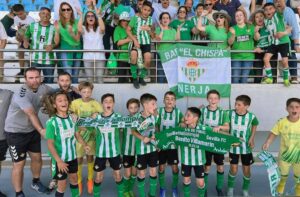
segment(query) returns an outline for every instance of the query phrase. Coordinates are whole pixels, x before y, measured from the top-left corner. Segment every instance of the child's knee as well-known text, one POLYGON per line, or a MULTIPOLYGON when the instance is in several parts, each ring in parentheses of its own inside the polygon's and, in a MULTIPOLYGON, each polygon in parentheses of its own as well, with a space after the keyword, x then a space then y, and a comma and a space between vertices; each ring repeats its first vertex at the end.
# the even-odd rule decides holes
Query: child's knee
POLYGON ((150 168, 149 173, 151 177, 153 177, 157 176, 157 172, 156 168, 150 168))
POLYGON ((95 182, 98 183, 102 183, 103 179, 103 173, 101 172, 97 172, 95 178, 95 182))
POLYGON ((119 182, 123 179, 122 178, 120 171, 118 170, 119 171, 114 171, 114 176, 115 182, 119 182))
POLYGON ((190 177, 183 177, 183 182, 185 185, 189 185, 191 182, 191 181, 190 177))

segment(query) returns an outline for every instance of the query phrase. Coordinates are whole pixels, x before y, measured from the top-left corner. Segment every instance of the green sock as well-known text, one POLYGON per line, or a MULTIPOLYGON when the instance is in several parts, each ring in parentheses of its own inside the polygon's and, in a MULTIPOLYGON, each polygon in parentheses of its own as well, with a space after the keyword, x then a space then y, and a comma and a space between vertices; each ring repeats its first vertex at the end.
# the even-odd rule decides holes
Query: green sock
POLYGON ((205 186, 201 188, 199 186, 198 189, 198 197, 204 197, 205 196, 205 192, 206 188, 205 186))
POLYGON ((136 176, 131 176, 130 181, 129 187, 129 191, 133 191, 134 186, 136 178, 136 176))
POLYGON ((218 190, 222 190, 224 182, 224 172, 218 172, 217 170, 217 186, 216 186, 218 190))
POLYGON ((150 175, 150 193, 149 191, 150 196, 154 196, 152 197, 156 196, 157 181, 157 177, 155 176, 156 177, 151 177, 150 175))
POLYGON ((137 79, 137 66, 132 64, 131 63, 130 68, 133 79, 137 79))
POLYGON ((204 177, 205 185, 209 184, 208 183, 208 177, 209 173, 204 173, 204 177))
POLYGON ((117 186, 118 194, 119 197, 123 197, 124 195, 124 185, 123 178, 120 182, 116 182, 117 186))
POLYGON ((159 172, 159 180, 160 188, 165 189, 166 189, 165 178, 165 172, 163 171, 164 172, 159 172))
POLYGON ((102 183, 97 183, 95 182, 94 181, 93 192, 94 197, 99 197, 100 195, 101 186, 100 188, 101 184, 102 183))
POLYGON ((70 184, 71 196, 74 197, 79 197, 80 196, 79 191, 78 184, 74 185, 70 184))
POLYGON ((173 172, 172 185, 173 190, 175 188, 177 188, 178 182, 178 172, 176 173, 173 172))
POLYGON ((145 193, 145 178, 139 179, 141 178, 137 178, 138 184, 138 192, 140 197, 145 197, 146 196, 145 193))
POLYGON ((267 77, 272 79, 272 72, 271 68, 267 68, 265 69, 267 77))
POLYGON ((249 190, 250 182, 250 177, 243 176, 243 190, 244 190, 248 191, 249 190))
POLYGON ((230 170, 229 172, 228 177, 228 188, 234 188, 235 180, 235 176, 231 174, 230 170))
POLYGON ((131 191, 129 190, 130 182, 130 178, 128 178, 124 176, 123 178, 124 192, 125 193, 131 191))
POLYGON ((140 76, 141 78, 145 78, 145 77, 147 74, 147 69, 146 68, 142 68, 141 71, 140 76))
POLYGON ((183 187, 184 197, 190 197, 190 184, 183 184, 183 187))
POLYGON ((289 78, 289 69, 288 68, 284 68, 283 71, 283 78, 284 80, 288 80, 289 78))

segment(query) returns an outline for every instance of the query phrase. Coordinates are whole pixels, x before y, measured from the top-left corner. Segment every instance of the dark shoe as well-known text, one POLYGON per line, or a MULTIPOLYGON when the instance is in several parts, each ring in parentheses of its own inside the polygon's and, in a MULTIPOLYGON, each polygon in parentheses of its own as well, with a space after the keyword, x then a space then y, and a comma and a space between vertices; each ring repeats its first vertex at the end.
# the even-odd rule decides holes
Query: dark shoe
POLYGON ((146 86, 146 84, 147 84, 143 78, 141 78, 140 77, 139 82, 142 86, 146 86))
POLYGON ((140 87, 140 86, 137 79, 133 79, 133 86, 137 89, 141 88, 140 87))
POLYGON ((42 193, 44 193, 49 194, 51 191, 39 181, 36 183, 32 183, 31 186, 32 189, 41 194, 42 193))
POLYGON ((219 188, 216 188, 217 194, 217 196, 224 196, 224 195, 223 191, 218 189, 219 188))
POLYGON ((7 197, 7 196, 0 191, 0 197, 7 197))

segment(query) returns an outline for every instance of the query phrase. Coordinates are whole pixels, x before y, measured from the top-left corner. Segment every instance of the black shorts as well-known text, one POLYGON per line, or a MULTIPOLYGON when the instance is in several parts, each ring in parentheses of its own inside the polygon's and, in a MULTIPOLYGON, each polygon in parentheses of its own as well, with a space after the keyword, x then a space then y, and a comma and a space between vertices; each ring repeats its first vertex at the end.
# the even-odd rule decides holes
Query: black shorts
POLYGON ((0 140, 0 162, 5 160, 6 158, 6 153, 8 148, 7 141, 5 140, 0 140))
POLYGON ((273 45, 269 45, 271 46, 267 47, 266 53, 270 53, 274 55, 280 53, 281 55, 281 57, 289 57, 290 55, 290 47, 289 43, 284 43, 286 44, 273 45))
POLYGON ((158 152, 159 160, 159 165, 162 165, 168 163, 168 165, 177 165, 178 163, 178 154, 177 149, 169 149, 167 150, 160 150, 162 151, 158 152))
POLYGON ((124 168, 130 168, 135 165, 136 158, 135 156, 123 155, 123 164, 124 168))
POLYGON ((207 151, 205 151, 206 157, 206 164, 204 165, 209 166, 211 166, 212 160, 212 156, 216 165, 224 165, 224 154, 219 154, 207 151))
POLYGON ((198 166, 194 166, 186 165, 182 164, 181 167, 181 173, 183 177, 190 177, 191 175, 192 168, 194 169, 195 177, 198 178, 204 178, 204 166, 202 165, 198 166))
MULTIPOLYGON (((149 53, 151 53, 151 44, 146 44, 144 45, 140 45, 140 48, 142 52, 142 54, 149 53)), ((133 47, 132 50, 136 50, 137 49, 133 47)))
POLYGON ((155 152, 152 152, 147 154, 141 155, 137 155, 137 164, 136 166, 138 170, 143 170, 147 168, 147 166, 152 167, 157 167, 159 162, 158 159, 158 154, 155 150, 155 152))
POLYGON ((5 133, 8 146, 9 146, 9 151, 12 158, 13 162, 17 162, 22 161, 26 159, 26 153, 28 152, 37 153, 41 153, 41 137, 37 130, 35 130, 29 133, 9 133, 7 132, 5 133))
POLYGON ((61 173, 58 169, 57 163, 55 163, 55 172, 52 174, 54 174, 53 178, 57 180, 64 180, 66 179, 68 174, 77 173, 78 169, 78 163, 77 159, 74 159, 74 160, 66 162, 64 162, 68 164, 68 173, 62 172, 61 173))
POLYGON ((122 163, 120 155, 117 156, 112 158, 102 158, 96 157, 94 165, 94 169, 96 172, 100 172, 104 170, 106 167, 106 163, 108 159, 110 166, 113 170, 120 170, 122 166, 122 163))
POLYGON ((239 162, 239 157, 241 156, 242 165, 247 166, 248 166, 254 163, 254 161, 252 153, 244 154, 237 154, 229 153, 230 164, 238 164, 239 162))

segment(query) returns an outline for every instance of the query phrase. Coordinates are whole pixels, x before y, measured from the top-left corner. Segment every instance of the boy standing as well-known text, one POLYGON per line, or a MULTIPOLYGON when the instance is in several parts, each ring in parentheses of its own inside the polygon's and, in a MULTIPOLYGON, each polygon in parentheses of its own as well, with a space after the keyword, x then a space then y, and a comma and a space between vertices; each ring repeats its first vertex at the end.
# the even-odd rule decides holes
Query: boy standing
POLYGON ((233 196, 235 179, 238 169, 239 158, 241 157, 242 164, 243 170, 243 196, 249 196, 249 192, 248 192, 250 184, 250 165, 254 163, 252 152, 252 150, 254 147, 254 141, 257 125, 259 124, 258 120, 254 114, 248 111, 248 109, 251 103, 251 98, 246 95, 241 95, 236 98, 235 105, 235 110, 229 110, 230 128, 230 135, 243 139, 243 142, 239 146, 235 147, 231 147, 229 155, 230 161, 230 170, 228 176, 228 189, 227 196, 233 196))
MULTIPOLYGON (((159 131, 162 131, 166 129, 173 128, 180 126, 180 123, 183 117, 183 115, 180 110, 176 106, 176 97, 175 92, 169 91, 164 94, 164 104, 165 106, 158 109, 157 126, 159 131)), ((166 150, 162 150, 158 153, 159 159, 159 175, 160 193, 160 197, 166 197, 165 170, 166 164, 171 165, 173 174, 172 187, 172 196, 174 197, 178 196, 178 192, 177 188, 178 180, 178 153, 176 148, 173 144, 170 149, 166 150)))
POLYGON ((132 130, 133 135, 136 137, 136 148, 137 162, 138 184, 138 192, 140 197, 144 197, 147 196, 145 190, 145 182, 146 170, 149 165, 150 183, 150 187, 149 196, 153 197, 156 196, 157 178, 157 171, 156 167, 158 166, 158 154, 155 145, 152 143, 154 139, 155 133, 155 119, 154 115, 156 112, 157 106, 156 102, 157 102, 156 96, 146 93, 141 96, 140 101, 143 108, 143 111, 137 114, 137 117, 141 119, 142 123, 136 130, 132 130))
MULTIPOLYGON (((266 141, 263 146, 263 150, 267 150, 272 143, 278 135, 281 135, 281 142, 279 154, 278 158, 280 171, 281 173, 281 178, 278 186, 277 187, 277 191, 281 197, 284 191, 285 186, 288 176, 290 167, 292 166, 294 171, 294 178, 296 183, 295 190, 295 196, 300 196, 300 160, 296 161, 288 161, 284 158, 294 154, 294 150, 300 150, 299 142, 300 138, 300 98, 289 98, 286 103, 286 109, 288 113, 288 116, 279 120, 275 125, 271 131, 266 141)), ((299 152, 296 154, 299 155, 299 152)))
POLYGON ((152 11, 152 5, 149 1, 145 1, 142 6, 141 11, 139 15, 135 15, 130 21, 126 31, 128 36, 133 42, 134 45, 131 52, 130 63, 131 61, 131 72, 133 79, 133 84, 136 89, 140 88, 139 83, 145 87, 146 83, 144 79, 147 74, 147 69, 151 68, 150 67, 151 59, 151 35, 153 36, 151 32, 152 22, 152 18, 150 15, 152 11), (139 82, 137 78, 138 76, 137 68, 138 50, 141 50, 144 59, 144 63, 143 67, 140 72, 139 82))
MULTIPOLYGON (((207 126, 212 127, 215 132, 223 131, 228 132, 229 130, 229 122, 228 114, 222 109, 218 106, 220 101, 220 95, 218 91, 214 90, 210 90, 207 94, 207 100, 209 104, 208 106, 201 109, 200 125, 201 124, 207 126)), ((223 196, 223 190, 222 192, 224 180, 224 155, 222 154, 213 153, 208 151, 205 151, 206 156, 205 173, 205 184, 209 183, 208 182, 208 175, 210 170, 212 159, 213 156, 214 160, 214 161, 217 166, 217 183, 216 188, 218 196, 223 196)))

